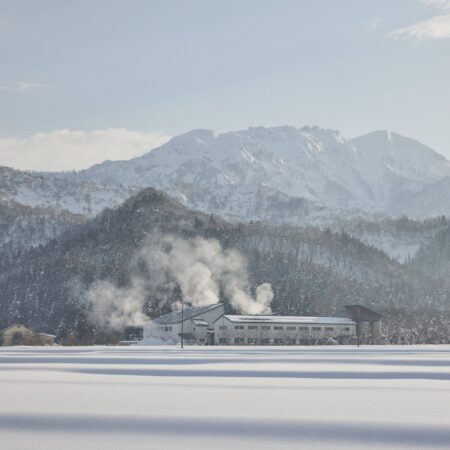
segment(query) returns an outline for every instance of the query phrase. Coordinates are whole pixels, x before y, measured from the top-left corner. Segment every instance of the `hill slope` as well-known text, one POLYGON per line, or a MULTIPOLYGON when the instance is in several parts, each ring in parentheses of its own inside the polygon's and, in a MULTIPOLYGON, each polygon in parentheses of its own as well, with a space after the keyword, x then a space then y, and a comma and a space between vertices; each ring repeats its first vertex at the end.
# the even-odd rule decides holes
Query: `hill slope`
POLYGON ((74 226, 84 223, 86 220, 85 216, 71 213, 67 211, 56 211, 50 208, 31 207, 23 205, 10 201, 0 201, 0 252, 9 249, 19 250, 26 249, 30 247, 44 244, 56 236, 74 226))
MULTIPOLYGON (((345 234, 337 234, 312 228, 276 227, 257 223, 249 224, 230 224, 218 218, 189 210, 160 192, 149 188, 114 210, 107 210, 90 222, 66 233, 44 246, 19 254, 5 252, 0 257, 0 327, 18 320, 44 331, 55 332, 62 336, 77 330, 84 322, 84 302, 87 290, 96 280, 108 280, 117 286, 129 286, 131 281, 130 269, 145 238, 156 232, 188 239, 197 235, 207 239, 217 239, 225 249, 237 249, 248 258, 249 275, 253 286, 265 282, 271 282, 276 296, 271 306, 276 313, 293 314, 335 314, 345 303, 360 302, 383 309, 398 307, 409 311, 424 307, 431 308, 443 306, 442 293, 432 285, 428 277, 416 273, 389 259, 383 252, 367 246, 345 234)), ((150 290, 146 295, 145 311, 150 315, 166 310, 173 299, 163 299, 150 290)), ((152 277, 153 269, 149 266, 148 273, 152 277)))

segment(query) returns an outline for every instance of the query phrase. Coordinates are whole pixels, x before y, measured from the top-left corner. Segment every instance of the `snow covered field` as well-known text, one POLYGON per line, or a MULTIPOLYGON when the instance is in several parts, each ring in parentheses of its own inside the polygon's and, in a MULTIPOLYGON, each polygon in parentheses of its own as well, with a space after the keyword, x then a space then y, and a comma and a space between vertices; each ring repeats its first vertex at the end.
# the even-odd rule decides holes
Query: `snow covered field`
POLYGON ((220 347, 190 347, 186 348, 137 346, 133 347, 40 347, 0 348, 0 448, 25 450, 110 449, 248 449, 421 448, 450 448, 450 346, 394 347, 268 347, 252 348, 220 347))

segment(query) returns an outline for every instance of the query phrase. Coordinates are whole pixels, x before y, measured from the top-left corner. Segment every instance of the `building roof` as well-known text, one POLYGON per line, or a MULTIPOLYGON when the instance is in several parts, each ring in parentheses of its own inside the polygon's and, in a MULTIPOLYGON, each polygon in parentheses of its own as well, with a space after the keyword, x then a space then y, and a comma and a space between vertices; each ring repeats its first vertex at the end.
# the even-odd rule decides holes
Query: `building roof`
MULTIPOLYGON (((219 307, 223 306, 222 302, 217 304, 197 307, 184 307, 183 316, 184 321, 192 319, 200 315, 219 307)), ((181 311, 175 311, 158 317, 152 320, 156 323, 161 324, 170 324, 181 323, 182 312, 181 311)))
POLYGON ((353 325, 355 322, 349 318, 335 317, 323 317, 301 316, 292 316, 260 315, 224 315, 223 317, 234 323, 267 323, 312 324, 322 324, 326 325, 331 324, 353 325))
POLYGON ((29 331, 33 331, 31 329, 21 324, 19 324, 15 323, 1 330, 0 329, 0 334, 12 328, 17 327, 22 328, 29 331))
POLYGON ((207 326, 209 325, 208 322, 202 319, 191 319, 194 325, 199 326, 207 326))
POLYGON ((41 336, 44 336, 49 337, 56 338, 56 335, 45 333, 37 333, 41 336))
POLYGON ((383 316, 375 311, 362 305, 354 304, 352 305, 345 305, 344 307, 346 315, 354 320, 367 321, 375 321, 380 320, 383 316))

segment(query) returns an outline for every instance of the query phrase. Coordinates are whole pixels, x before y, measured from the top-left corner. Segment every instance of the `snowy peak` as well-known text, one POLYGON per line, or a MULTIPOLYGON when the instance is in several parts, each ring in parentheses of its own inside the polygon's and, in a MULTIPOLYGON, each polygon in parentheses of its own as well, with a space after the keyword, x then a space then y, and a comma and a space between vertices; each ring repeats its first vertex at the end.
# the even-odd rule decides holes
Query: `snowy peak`
MULTIPOLYGON (((190 208, 231 218, 244 220, 259 219, 297 224, 304 224, 316 219, 316 214, 333 216, 358 212, 397 215, 408 201, 415 197, 420 201, 422 191, 450 174, 450 163, 435 151, 414 140, 390 131, 376 131, 354 139, 346 139, 339 131, 312 126, 300 128, 282 126, 278 127, 254 127, 245 130, 221 133, 203 129, 197 129, 173 138, 165 144, 140 157, 126 161, 108 161, 79 172, 52 174, 27 174, 16 172, 0 176, 0 197, 11 199, 30 206, 46 206, 91 215, 108 206, 114 206, 142 188, 153 187, 164 191, 190 208)), ((442 204, 438 211, 445 209, 442 204)), ((432 206, 426 210, 433 212, 432 206)))
POLYGON ((431 182, 445 176, 450 175, 450 162, 437 152, 415 140, 387 130, 376 131, 349 141, 353 146, 366 154, 376 161, 386 166, 403 177, 418 181, 431 182))
POLYGON ((249 212, 263 200, 257 196, 261 187, 271 190, 276 197, 301 198, 321 208, 344 209, 358 209, 370 212, 391 212, 399 202, 423 189, 428 184, 450 174, 450 166, 447 160, 422 144, 392 132, 378 131, 355 139, 347 140, 336 130, 323 129, 316 126, 299 128, 285 126, 281 127, 256 127, 241 131, 218 134, 210 130, 195 130, 174 138, 164 145, 134 160, 103 164, 81 172, 77 176, 91 182, 141 187, 152 186, 163 190, 179 199, 187 206, 209 212, 235 216, 237 204, 242 218, 250 219, 249 212), (237 203, 230 204, 230 197, 237 203))

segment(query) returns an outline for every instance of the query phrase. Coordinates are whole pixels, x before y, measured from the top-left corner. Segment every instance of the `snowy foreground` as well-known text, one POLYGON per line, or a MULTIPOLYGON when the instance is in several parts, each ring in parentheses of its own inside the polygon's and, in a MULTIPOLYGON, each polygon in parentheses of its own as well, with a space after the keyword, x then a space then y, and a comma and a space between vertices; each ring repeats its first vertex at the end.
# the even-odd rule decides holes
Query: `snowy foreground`
POLYGON ((450 346, 396 347, 263 347, 257 348, 209 347, 189 347, 182 351, 174 347, 137 347, 0 348, 0 447, 9 449, 58 449, 248 449, 421 448, 450 448, 450 346))

